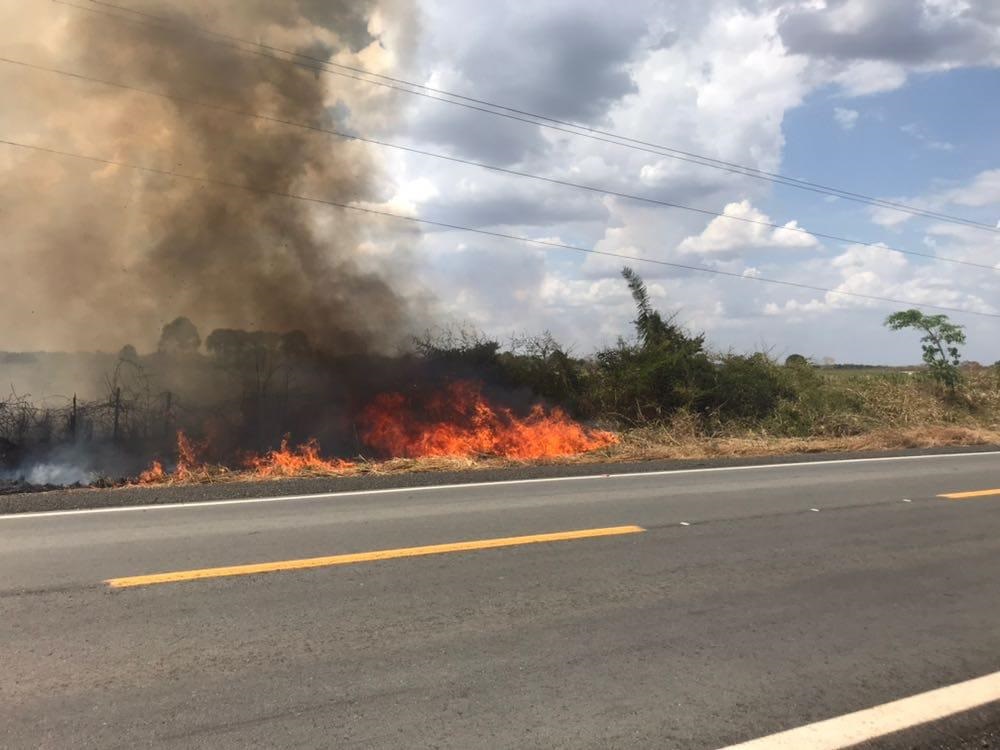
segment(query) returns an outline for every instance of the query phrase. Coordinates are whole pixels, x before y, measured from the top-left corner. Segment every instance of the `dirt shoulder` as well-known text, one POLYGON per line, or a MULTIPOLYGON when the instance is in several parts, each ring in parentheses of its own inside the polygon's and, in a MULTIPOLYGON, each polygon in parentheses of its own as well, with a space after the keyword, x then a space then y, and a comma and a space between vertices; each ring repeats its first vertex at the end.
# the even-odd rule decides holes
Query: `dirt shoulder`
POLYGON ((508 464, 473 468, 456 468, 464 462, 442 462, 423 467, 411 466, 408 470, 395 473, 372 472, 350 476, 293 478, 265 481, 243 481, 165 486, 129 486, 110 489, 64 489, 40 492, 6 494, 0 497, 0 514, 200 502, 258 497, 271 497, 417 487, 450 484, 461 484, 547 478, 742 466, 803 463, 821 461, 999 451, 999 444, 876 451, 814 452, 797 454, 688 459, 657 459, 637 461, 597 461, 584 463, 508 464))

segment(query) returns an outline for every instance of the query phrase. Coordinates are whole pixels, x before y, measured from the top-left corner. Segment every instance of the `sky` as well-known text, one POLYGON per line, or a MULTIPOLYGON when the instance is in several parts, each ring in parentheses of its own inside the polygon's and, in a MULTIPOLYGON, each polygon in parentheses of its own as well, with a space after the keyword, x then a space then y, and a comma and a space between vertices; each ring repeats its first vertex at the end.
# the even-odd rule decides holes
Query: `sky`
MULTIPOLYGON (((794 2, 739 0, 606 2, 419 0, 417 42, 410 54, 397 56, 390 74, 462 94, 689 152, 998 226, 1000 207, 1000 6, 992 0, 813 0, 794 2)), ((400 97, 398 115, 381 128, 358 120, 353 126, 415 147, 526 172, 793 228, 786 231, 494 173, 418 155, 385 154, 384 206, 420 218, 651 259, 983 313, 1000 314, 1000 234, 803 191, 416 97, 400 97), (808 232, 834 235, 856 242, 827 240, 808 232), (986 268, 935 259, 967 260, 986 268)), ((477 328, 501 339, 547 330, 577 353, 588 353, 629 333, 632 308, 617 259, 451 231, 424 230, 413 250, 413 274, 437 298, 443 321, 477 328)), ((778 357, 794 353, 844 362, 909 364, 920 357, 915 335, 888 332, 881 324, 886 315, 905 306, 635 262, 657 304, 721 351, 768 350, 778 357)), ((989 363, 1000 359, 999 318, 955 313, 950 317, 968 327, 967 357, 989 363)), ((391 43, 392 18, 385 17, 382 44, 391 43)))
MULTIPOLYGON (((917 335, 886 330, 886 315, 914 304, 954 307, 953 320, 968 327, 967 358, 989 364, 1000 359, 1000 16, 998 0, 347 0, 115 0, 120 4, 180 14, 223 34, 311 51, 331 61, 652 144, 986 224, 977 228, 798 189, 672 157, 661 148, 631 147, 476 110, 337 75, 324 75, 319 109, 341 130, 451 159, 308 133, 329 150, 331 165, 285 170, 306 175, 294 190, 438 224, 415 224, 311 206, 316 234, 329 240, 331 265, 343 262, 387 281, 413 308, 411 326, 474 328, 501 341, 547 331, 571 351, 584 356, 630 334, 634 308, 619 271, 626 261, 645 278, 654 303, 721 352, 767 351, 780 358, 796 352, 820 361, 908 364, 920 359, 917 335), (440 223, 538 240, 541 246, 449 228, 440 223), (341 195, 334 174, 364 183, 364 191, 341 195), (550 182, 459 163, 457 159, 542 177, 550 182), (895 304, 828 292, 823 289, 901 300, 895 304), (818 291, 761 280, 820 287, 818 291), (593 186, 589 191, 550 181, 593 186)), ((157 180, 122 169, 68 162, 0 148, 0 244, 6 271, 19 282, 0 296, 0 349, 116 349, 127 341, 148 351, 164 321, 190 312, 171 297, 142 299, 137 271, 159 241, 140 212, 165 210, 157 180), (77 260, 68 274, 43 243, 56 227, 65 231, 61 247, 77 260), (72 203, 96 218, 87 226, 53 205, 72 203), (124 297, 132 294, 128 315, 112 313, 124 297)), ((169 168, 204 169, 176 137, 192 120, 266 143, 289 137, 288 124, 264 123, 184 106, 8 64, 0 67, 0 88, 12 93, 0 106, 1 137, 169 168), (145 114, 153 128, 136 127, 145 114)), ((144 79, 110 53, 76 39, 77 16, 108 6, 0 1, 0 55, 156 89, 158 65, 144 79)), ((204 316, 196 322, 204 328, 252 325, 255 309, 238 319, 204 316)), ((190 96, 207 101, 229 96, 218 81, 201 81, 190 96)), ((276 101, 263 81, 255 90, 237 92, 254 107, 276 101)), ((208 301, 201 276, 186 296, 208 301)))

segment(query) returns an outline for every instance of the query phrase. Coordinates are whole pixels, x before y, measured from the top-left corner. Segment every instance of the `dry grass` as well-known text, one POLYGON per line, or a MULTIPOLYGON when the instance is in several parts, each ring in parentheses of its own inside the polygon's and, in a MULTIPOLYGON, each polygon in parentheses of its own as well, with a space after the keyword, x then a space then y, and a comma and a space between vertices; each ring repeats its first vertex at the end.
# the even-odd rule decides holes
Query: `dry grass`
POLYGON ((656 459, 692 459, 765 456, 834 452, 873 451, 970 445, 1000 445, 1000 431, 973 427, 951 426, 890 428, 854 435, 835 437, 779 437, 749 434, 741 436, 699 437, 679 440, 666 429, 636 431, 623 435, 623 441, 605 459, 621 461, 630 461, 656 459))
MULTIPOLYGON (((622 433, 620 443, 611 447, 583 454, 532 461, 526 461, 487 456, 475 457, 435 457, 358 462, 339 471, 308 471, 297 474, 294 478, 321 477, 343 477, 365 475, 391 475, 421 472, 449 472, 503 468, 528 465, 581 464, 632 462, 662 459, 701 459, 890 450, 955 446, 1000 445, 1000 430, 958 426, 939 425, 930 427, 889 428, 851 436, 794 438, 753 434, 715 437, 677 434, 666 427, 638 429, 622 433)), ((257 481, 278 481, 292 477, 264 477, 253 473, 205 465, 181 477, 169 475, 156 484, 130 486, 166 486, 257 481)))
MULTIPOLYGON (((583 454, 532 461, 515 460, 491 456, 406 458, 376 461, 359 458, 337 470, 312 469, 298 473, 295 477, 324 477, 460 471, 530 465, 629 462, 662 459, 698 459, 891 450, 956 446, 1000 445, 1000 385, 996 374, 988 371, 967 376, 961 395, 950 398, 921 379, 898 374, 862 375, 826 381, 813 401, 804 398, 757 425, 720 425, 683 411, 664 424, 621 431, 617 444, 583 454)), ((244 481, 274 481, 274 477, 214 466, 198 466, 181 476, 167 475, 153 486, 244 481)))

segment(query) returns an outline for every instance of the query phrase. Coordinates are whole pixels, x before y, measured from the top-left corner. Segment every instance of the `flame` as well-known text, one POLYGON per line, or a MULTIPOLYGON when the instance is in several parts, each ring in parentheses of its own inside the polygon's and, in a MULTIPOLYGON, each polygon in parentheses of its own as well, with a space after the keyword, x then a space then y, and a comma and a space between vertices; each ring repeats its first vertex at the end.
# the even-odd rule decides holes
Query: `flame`
POLYGON ((138 484, 157 484, 166 481, 167 475, 161 462, 154 460, 148 469, 144 471, 138 476, 138 484))
MULTIPOLYGON (((353 463, 337 459, 323 459, 320 454, 320 446, 317 440, 311 439, 300 445, 291 448, 287 437, 281 443, 280 450, 272 450, 262 455, 250 454, 244 456, 240 463, 246 479, 261 479, 319 474, 337 474, 354 467, 353 463)), ((177 459, 175 467, 172 471, 165 470, 161 461, 153 461, 148 469, 142 472, 137 479, 138 484, 159 484, 171 482, 206 482, 218 479, 225 475, 234 476, 228 467, 209 463, 202 458, 208 451, 208 443, 195 443, 182 432, 177 432, 177 459)))
MULTIPOLYGON (((617 443, 618 437, 610 432, 587 428, 574 421, 561 409, 534 405, 526 416, 520 417, 510 409, 491 404, 482 393, 482 385, 474 381, 454 381, 430 395, 412 398, 396 392, 378 395, 362 413, 360 418, 361 438, 366 445, 385 456, 414 458, 495 456, 523 460, 568 456, 591 451, 617 443)), ((287 435, 278 448, 260 455, 248 454, 229 465, 210 464, 204 457, 212 454, 209 441, 197 442, 178 431, 175 466, 169 472, 160 461, 155 461, 136 479, 139 484, 208 482, 223 479, 263 479, 309 475, 329 475, 344 474, 356 468, 356 464, 337 458, 323 458, 318 440, 312 439, 293 447, 287 435)))
POLYGON ((317 440, 311 439, 295 448, 290 448, 287 436, 277 451, 272 450, 261 456, 251 456, 245 459, 244 465, 255 477, 260 478, 295 476, 311 473, 341 473, 345 470, 353 467, 353 463, 337 459, 323 459, 320 454, 320 446, 317 440))
POLYGON ((492 455, 518 459, 533 459, 571 455, 590 451, 617 443, 614 433, 586 428, 571 419, 559 408, 547 410, 541 405, 533 405, 527 417, 519 418, 510 409, 491 405, 482 394, 482 385, 472 381, 454 381, 419 404, 400 393, 381 394, 365 409, 361 418, 362 438, 367 445, 385 455, 397 457, 463 456, 492 455))
POLYGON ((177 450, 178 456, 177 465, 174 473, 177 478, 183 480, 191 479, 198 470, 204 463, 199 458, 199 454, 203 452, 207 446, 203 444, 195 444, 187 437, 183 431, 177 431, 177 450))
POLYGON ((205 450, 206 446, 191 441, 183 431, 178 431, 176 437, 177 459, 175 468, 168 472, 161 461, 157 460, 152 461, 149 468, 139 474, 137 484, 159 484, 174 480, 189 481, 196 478, 199 473, 203 473, 204 462, 199 459, 199 454, 205 450))

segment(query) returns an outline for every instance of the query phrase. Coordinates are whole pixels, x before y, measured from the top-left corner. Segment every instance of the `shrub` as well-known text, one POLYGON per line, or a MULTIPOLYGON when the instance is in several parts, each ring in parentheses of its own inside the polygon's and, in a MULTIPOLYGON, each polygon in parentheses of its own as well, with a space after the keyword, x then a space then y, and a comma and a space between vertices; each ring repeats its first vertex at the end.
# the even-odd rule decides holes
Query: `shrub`
POLYGON ((809 360, 801 354, 791 354, 786 359, 784 363, 785 367, 791 368, 796 367, 806 367, 810 366, 809 360))
POLYGON ((744 421, 759 421, 773 414, 783 399, 794 399, 797 395, 794 378, 762 352, 749 355, 728 355, 722 358, 715 369, 713 386, 705 395, 705 405, 723 419, 732 419, 744 421))
POLYGON ((529 388, 533 393, 558 403, 577 415, 589 415, 590 409, 586 395, 587 381, 584 363, 570 356, 548 331, 539 336, 514 339, 510 351, 499 354, 498 361, 503 381, 513 386, 529 388))

